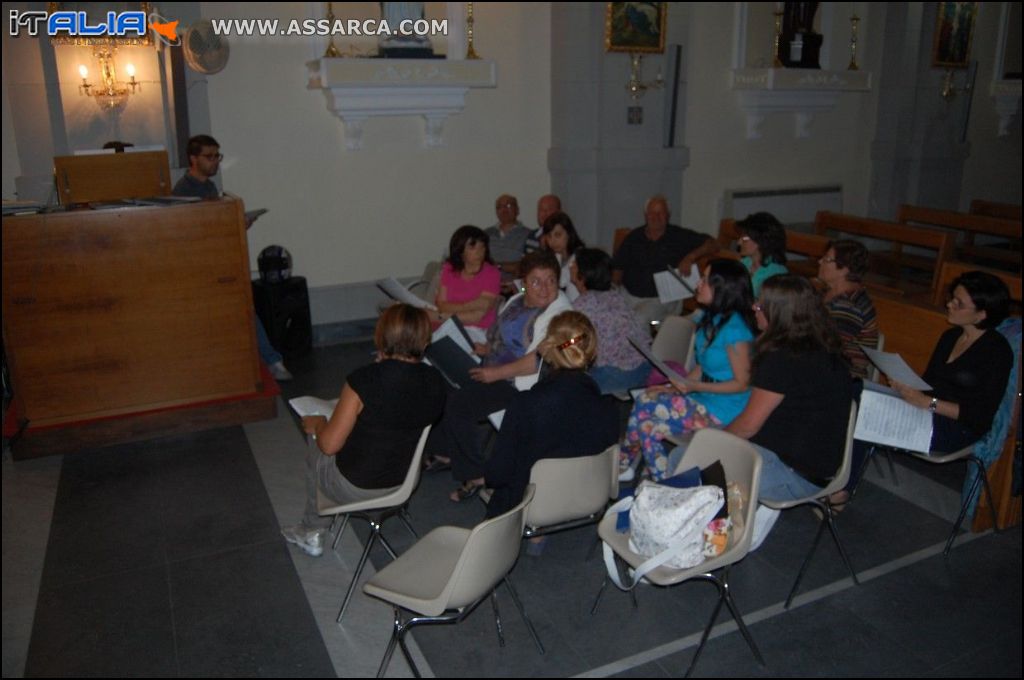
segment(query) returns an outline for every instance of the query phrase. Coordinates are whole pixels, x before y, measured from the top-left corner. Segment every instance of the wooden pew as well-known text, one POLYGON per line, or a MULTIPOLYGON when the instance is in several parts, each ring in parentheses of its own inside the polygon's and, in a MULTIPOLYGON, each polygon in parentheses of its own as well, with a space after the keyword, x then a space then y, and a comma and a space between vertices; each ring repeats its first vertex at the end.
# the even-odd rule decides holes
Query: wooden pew
POLYGON ((958 249, 959 255, 965 259, 980 259, 1006 263, 1013 270, 1020 272, 1021 250, 1021 221, 1018 214, 1017 221, 984 215, 968 214, 904 204, 900 206, 896 221, 902 224, 918 224, 951 230, 963 236, 963 243, 958 249), (1008 241, 1011 248, 975 245, 975 236, 980 234, 999 237, 1008 241))
POLYGON ((944 262, 941 268, 939 278, 939 285, 935 292, 933 303, 938 306, 944 303, 950 283, 963 273, 970 271, 984 271, 1002 280, 1009 287, 1010 297, 1020 306, 1022 299, 1022 276, 1011 274, 1005 271, 981 267, 973 264, 956 261, 944 262))
POLYGON ((873 268, 888 268, 892 271, 891 278, 898 287, 911 294, 913 286, 904 280, 900 268, 906 267, 931 273, 924 300, 930 303, 938 284, 939 272, 943 263, 952 259, 955 241, 954 235, 949 232, 825 211, 821 211, 816 214, 815 231, 821 236, 826 236, 829 230, 841 234, 885 241, 893 245, 893 251, 889 253, 873 252, 873 268), (932 258, 901 252, 904 245, 936 251, 932 258))
MULTIPOLYGON (((915 304, 896 297, 873 293, 872 298, 876 309, 879 329, 886 337, 886 351, 899 353, 919 375, 925 370, 932 351, 940 335, 950 327, 944 310, 934 306, 915 304)), ((1011 427, 999 458, 989 469, 988 473, 1000 528, 1018 525, 1021 520, 1021 499, 1011 495, 1013 461, 1020 400, 1019 395, 1011 427)), ((973 531, 983 531, 991 527, 991 516, 987 509, 988 505, 987 498, 982 494, 974 519, 973 531)), ((946 262, 946 273, 952 273, 961 262, 953 266, 946 262)), ((1018 278, 1016 298, 1019 299, 1020 291, 1018 278)), ((1018 375, 1018 395, 1021 387, 1018 375)))
POLYGON ((971 202, 969 212, 972 214, 1014 220, 1020 222, 1022 219, 1022 210, 1021 205, 1005 204, 976 199, 971 202))

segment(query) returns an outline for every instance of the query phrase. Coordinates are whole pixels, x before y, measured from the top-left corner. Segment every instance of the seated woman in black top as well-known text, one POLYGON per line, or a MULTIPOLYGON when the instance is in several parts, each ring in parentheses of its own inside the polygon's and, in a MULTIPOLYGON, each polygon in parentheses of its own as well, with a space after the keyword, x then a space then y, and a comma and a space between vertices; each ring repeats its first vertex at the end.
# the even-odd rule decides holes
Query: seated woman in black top
POLYGON ((442 413, 446 392, 444 380, 434 368, 420 361, 431 336, 429 319, 424 311, 405 304, 396 304, 384 311, 377 324, 374 338, 378 353, 376 362, 355 371, 348 376, 337 405, 329 420, 321 415, 303 417, 303 429, 314 438, 319 449, 310 446, 306 461, 306 499, 304 515, 300 524, 282 529, 283 536, 313 557, 322 554, 323 533, 331 519, 319 517, 316 506, 316 487, 339 505, 388 495, 403 483, 423 428, 436 422, 442 413))
POLYGON ((819 295, 806 277, 785 274, 772 277, 765 281, 755 310, 758 326, 764 333, 755 341, 750 398, 744 411, 727 427, 727 431, 751 441, 762 455, 763 463, 759 498, 781 501, 807 497, 822 489, 836 473, 841 465, 853 391, 852 379, 841 353, 841 344, 819 295))
POLYGON ((585 371, 597 354, 597 333, 588 318, 578 311, 565 311, 553 317, 538 350, 549 369, 532 389, 516 394, 508 404, 492 456, 485 465, 486 486, 495 489, 487 508, 487 517, 496 517, 521 502, 534 462, 545 458, 568 458, 594 455, 614 444, 618 438, 617 411, 614 402, 603 398, 597 385, 585 371))
POLYGON ((995 329, 1008 315, 1010 298, 1006 285, 997 277, 981 271, 970 271, 953 280, 949 299, 946 305, 948 322, 955 326, 941 335, 922 378, 934 388, 929 393, 915 390, 897 382, 891 383, 905 401, 919 408, 928 409, 933 413, 932 451, 947 453, 961 450, 984 436, 991 426, 1007 386, 1008 377, 1013 364, 1013 351, 1004 337, 995 329))

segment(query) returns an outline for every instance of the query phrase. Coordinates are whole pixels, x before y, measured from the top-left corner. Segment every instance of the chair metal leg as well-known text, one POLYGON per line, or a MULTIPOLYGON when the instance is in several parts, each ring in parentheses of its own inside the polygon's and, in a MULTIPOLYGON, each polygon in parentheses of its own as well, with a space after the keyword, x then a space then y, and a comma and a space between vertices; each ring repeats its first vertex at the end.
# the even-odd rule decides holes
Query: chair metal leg
POLYGON ((350 515, 346 514, 343 515, 341 524, 339 530, 335 536, 332 545, 332 549, 336 550, 339 542, 347 526, 349 519, 350 515))
POLYGON ((394 607, 394 622, 392 635, 389 641, 377 673, 377 678, 382 678, 389 664, 395 648, 398 642, 399 637, 399 633, 402 629, 400 610, 398 607, 394 607))
POLYGON ((385 549, 393 560, 397 560, 397 555, 387 540, 380 531, 380 525, 375 523, 371 523, 371 529, 378 538, 385 549))
POLYGON ((690 664, 684 677, 690 677, 700 657, 712 629, 717 618, 724 600, 724 594, 722 585, 717 579, 712 576, 705 576, 706 579, 711 581, 717 588, 719 595, 714 609, 710 619, 703 632, 701 640, 690 664))
POLYGON ((838 534, 838 530, 835 524, 835 520, 834 513, 831 512, 831 507, 826 503, 826 514, 828 527, 835 543, 839 551, 843 561, 850 573, 855 585, 860 585, 858 577, 850 561, 838 534))
POLYGON ((884 477, 884 473, 881 461, 874 455, 877 447, 871 446, 866 460, 862 467, 865 468, 867 467, 867 463, 869 459, 873 459, 875 465, 876 471, 880 477, 884 477))
POLYGON ((541 655, 545 654, 545 650, 542 644, 538 634, 532 622, 529 618, 521 601, 508 576, 506 575, 504 582, 509 591, 514 603, 528 628, 528 629, 536 644, 541 655))
POLYGON ((1000 532, 995 505, 986 471, 981 461, 976 456, 971 456, 969 460, 973 459, 978 466, 979 470, 979 475, 983 483, 988 500, 993 526, 993 532, 1000 532))
POLYGON ((341 622, 349 602, 353 594, 360 576, 376 538, 379 534, 376 532, 372 531, 363 551, 349 586, 337 617, 336 622, 341 622))
POLYGON ((505 647, 505 640, 503 635, 503 631, 495 588, 491 592, 490 598, 494 615, 496 628, 500 647, 505 647))
MULTIPOLYGON (((823 517, 820 523, 811 546, 807 554, 804 559, 795 581, 785 603, 785 609, 789 608, 810 562, 811 558, 816 550, 825 529, 826 521, 823 517)), ((815 503, 819 508, 823 508, 824 504, 815 503)))
POLYGON ((966 458, 969 469, 972 464, 977 468, 977 476, 961 506, 960 512, 944 548, 943 555, 948 557, 951 548, 966 516, 968 507, 983 485, 987 496, 993 522, 994 532, 999 530, 993 499, 986 472, 982 463, 976 456, 971 455, 966 458))
POLYGON ((899 486, 900 484, 897 474, 892 453, 892 451, 888 449, 885 449, 885 454, 888 460, 889 467, 893 482, 893 486, 899 486))
POLYGON ((407 662, 415 678, 420 678, 422 677, 418 669, 406 644, 405 639, 404 630, 398 639, 398 643, 407 662))
POLYGON ((410 519, 407 509, 403 507, 398 513, 399 518, 413 537, 413 538, 417 540, 420 538, 412 525, 410 519))
POLYGON ((602 584, 598 592, 590 611, 591 616, 595 614, 597 610, 602 596, 609 582, 609 579, 606 574, 603 580, 602 584))
POLYGON ((722 580, 722 592, 726 603, 740 631, 761 667, 767 666, 749 631, 746 626, 741 614, 732 597, 728 582, 728 576, 729 566, 726 566, 724 572, 722 580))

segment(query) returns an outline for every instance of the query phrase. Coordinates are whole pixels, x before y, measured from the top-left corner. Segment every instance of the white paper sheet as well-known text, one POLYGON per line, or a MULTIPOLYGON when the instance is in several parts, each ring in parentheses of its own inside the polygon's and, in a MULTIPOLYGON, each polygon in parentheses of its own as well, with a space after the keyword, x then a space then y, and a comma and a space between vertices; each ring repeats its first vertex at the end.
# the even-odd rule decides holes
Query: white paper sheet
POLYGON ((868 348, 862 348, 865 354, 878 368, 880 372, 884 374, 890 379, 904 384, 914 389, 924 391, 930 390, 933 388, 916 374, 898 353, 888 353, 868 348))
POLYGON ((320 415, 330 418, 337 404, 338 399, 326 400, 308 395, 294 398, 289 400, 289 405, 300 417, 320 415))
POLYGON ((420 308, 424 309, 437 310, 436 306, 420 298, 412 293, 391 276, 377 281, 376 284, 383 292, 398 301, 420 308))
POLYGON ((659 300, 663 304, 693 297, 701 277, 695 265, 686 276, 682 276, 672 268, 654 274, 654 281, 658 292, 659 300))
POLYGON ((929 451, 932 432, 932 413, 928 410, 914 407, 890 391, 877 391, 866 384, 861 399, 854 435, 855 439, 917 452, 925 453, 929 451))

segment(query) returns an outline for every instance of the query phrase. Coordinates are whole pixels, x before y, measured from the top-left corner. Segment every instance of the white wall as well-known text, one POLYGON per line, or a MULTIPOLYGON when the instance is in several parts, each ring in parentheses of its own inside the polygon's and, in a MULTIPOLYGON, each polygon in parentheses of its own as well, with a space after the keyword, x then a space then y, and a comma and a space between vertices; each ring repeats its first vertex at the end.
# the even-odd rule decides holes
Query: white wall
MULTIPOLYGON (((426 261, 440 256, 453 230, 466 222, 486 227, 495 222, 494 199, 504 191, 518 195, 527 223, 532 223, 532 205, 549 187, 546 156, 550 141, 550 9, 547 3, 476 5, 476 47, 481 56, 498 61, 498 88, 470 91, 464 112, 446 122, 444 149, 424 149, 421 118, 373 119, 364 125, 363 150, 346 150, 342 123, 328 111, 321 91, 305 89, 312 46, 298 38, 232 38, 230 62, 222 72, 209 77, 208 88, 213 135, 223 145, 223 188, 244 198, 249 208, 265 207, 271 210, 250 229, 250 256, 255 268, 255 257, 264 246, 276 242, 291 250, 296 274, 306 276, 310 287, 332 287, 389 275, 406 276, 420 274, 426 261)), ((203 3, 203 17, 307 18, 307 3, 265 3, 257 6, 231 3, 203 3)), ((345 4, 335 3, 335 14, 344 19, 345 4)), ((325 315, 353 319, 342 312, 325 315)))
MULTIPOLYGON (((1020 108, 1005 137, 998 137, 998 118, 990 91, 991 84, 996 72, 997 41, 1002 3, 981 3, 971 50, 971 57, 979 62, 968 130, 970 153, 964 165, 964 173, 960 196, 960 210, 967 210, 972 199, 982 199, 1021 205, 1022 167, 1021 153, 1022 145, 1020 108)), ((958 83, 962 83, 963 74, 959 74, 958 83)), ((1021 31, 1018 25, 1012 30, 1021 31)))
MULTIPOLYGON (((770 114, 761 125, 762 138, 746 140, 746 120, 729 85, 736 3, 694 3, 687 6, 690 11, 687 53, 688 86, 684 143, 690 149, 690 165, 684 175, 681 209, 672 216, 677 223, 709 233, 717 233, 726 189, 762 189, 835 184, 843 185, 844 211, 866 215, 870 170, 870 153, 877 102, 877 83, 871 92, 842 94, 835 111, 814 116, 810 138, 794 139, 792 114, 770 114)), ((854 8, 861 17, 859 61, 862 69, 877 72, 879 41, 878 15, 885 11, 872 3, 835 3, 833 30, 824 36, 826 44, 831 44, 831 68, 844 68, 848 60, 849 16, 854 8)), ((750 25, 747 31, 771 31, 773 27, 750 25)))

